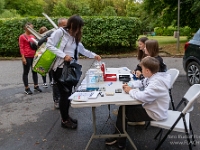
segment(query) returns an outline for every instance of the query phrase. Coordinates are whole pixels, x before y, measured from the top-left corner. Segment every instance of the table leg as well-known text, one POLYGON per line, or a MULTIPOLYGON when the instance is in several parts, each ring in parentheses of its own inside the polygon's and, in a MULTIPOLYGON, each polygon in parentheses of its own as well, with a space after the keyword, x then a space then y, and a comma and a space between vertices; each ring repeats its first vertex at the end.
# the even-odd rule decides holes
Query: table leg
POLYGON ((95 108, 97 107, 92 107, 93 124, 93 133, 89 141, 88 142, 86 147, 85 150, 87 150, 91 142, 94 138, 111 138, 118 137, 116 138, 121 137, 127 137, 129 141, 135 150, 137 150, 136 146, 135 145, 130 137, 126 131, 125 126, 125 118, 126 120, 125 115, 125 106, 122 106, 122 118, 123 122, 122 120, 123 125, 122 123, 123 129, 124 134, 123 132, 123 134, 119 133, 121 134, 113 134, 115 135, 110 134, 106 135, 96 135, 96 121, 95 108))
POLYGON ((131 144, 135 150, 137 150, 136 146, 135 145, 130 137, 126 131, 125 122, 126 119, 125 116, 126 118, 125 113, 125 105, 123 105, 122 108, 122 117, 123 123, 122 121, 123 125, 122 123, 123 129, 123 131, 126 136, 131 144))
POLYGON ((96 121, 95 108, 97 107, 92 107, 92 111, 93 121, 93 132, 94 132, 91 137, 87 144, 86 148, 84 149, 87 150, 91 142, 96 134, 96 121))

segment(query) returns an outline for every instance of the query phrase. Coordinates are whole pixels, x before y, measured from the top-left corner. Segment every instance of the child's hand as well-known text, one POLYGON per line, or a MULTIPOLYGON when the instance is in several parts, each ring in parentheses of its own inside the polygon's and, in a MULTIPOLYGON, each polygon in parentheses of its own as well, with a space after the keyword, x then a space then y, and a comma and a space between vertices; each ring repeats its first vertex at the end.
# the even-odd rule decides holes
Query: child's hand
POLYGON ((96 54, 95 59, 99 61, 101 60, 101 57, 98 55, 97 56, 96 54))
POLYGON ((123 89, 127 86, 129 85, 126 83, 125 84, 124 83, 122 87, 123 89))
POLYGON ((129 92, 132 88, 127 85, 128 86, 124 86, 123 89, 126 93, 130 93, 129 92))
POLYGON ((134 70, 130 73, 135 74, 135 70, 134 70))

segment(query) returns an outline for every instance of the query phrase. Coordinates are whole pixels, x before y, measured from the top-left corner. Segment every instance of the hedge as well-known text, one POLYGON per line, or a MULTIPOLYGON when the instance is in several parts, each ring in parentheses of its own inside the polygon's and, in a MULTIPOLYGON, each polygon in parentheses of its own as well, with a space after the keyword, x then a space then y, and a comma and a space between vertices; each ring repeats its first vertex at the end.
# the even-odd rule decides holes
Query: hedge
MULTIPOLYGON (((177 31, 177 28, 175 27, 170 26, 168 27, 164 28, 166 27, 155 27, 154 30, 155 34, 159 36, 173 36, 175 31, 177 31)), ((190 27, 186 26, 185 27, 181 27, 180 30, 180 36, 187 36, 189 37, 192 33, 192 29, 190 27)))
MULTIPOLYGON (((128 52, 134 50, 136 45, 135 44, 140 34, 141 28, 141 22, 138 18, 130 17, 113 17, 93 16, 95 17, 87 16, 83 16, 84 24, 82 42, 86 48, 95 52, 99 54, 115 54, 123 52, 128 52)), ((52 29, 53 27, 45 17, 27 17, 29 18, 24 18, 0 19, 0 56, 15 57, 20 56, 18 42, 18 38, 20 34, 24 33, 23 27, 26 22, 31 22, 34 26, 34 30, 38 31, 40 27, 45 26, 49 29, 52 29)), ((53 17, 55 18, 51 18, 56 24, 59 17, 53 17)))

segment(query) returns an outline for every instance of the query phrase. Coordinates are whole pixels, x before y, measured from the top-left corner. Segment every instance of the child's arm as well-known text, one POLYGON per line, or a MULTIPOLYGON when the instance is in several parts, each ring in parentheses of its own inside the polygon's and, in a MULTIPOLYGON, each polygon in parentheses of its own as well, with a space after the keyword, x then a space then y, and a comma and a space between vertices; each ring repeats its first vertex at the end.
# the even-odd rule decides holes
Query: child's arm
POLYGON ((138 80, 131 81, 127 84, 132 88, 139 88, 144 86, 144 82, 145 84, 147 79, 145 78, 146 79, 138 80))
POLYGON ((129 92, 129 93, 133 98, 145 103, 149 103, 155 100, 156 99, 158 98, 156 97, 162 96, 162 91, 160 94, 159 91, 159 86, 156 86, 156 83, 152 83, 146 87, 144 91, 140 91, 139 89, 131 89, 129 92))

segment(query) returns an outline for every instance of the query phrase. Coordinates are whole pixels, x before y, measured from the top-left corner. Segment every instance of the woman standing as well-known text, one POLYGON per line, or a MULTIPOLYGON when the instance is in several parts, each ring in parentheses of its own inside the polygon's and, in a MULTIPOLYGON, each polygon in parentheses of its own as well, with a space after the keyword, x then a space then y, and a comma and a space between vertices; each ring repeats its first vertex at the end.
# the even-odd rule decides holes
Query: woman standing
POLYGON ((90 58, 94 58, 99 61, 102 60, 100 56, 92 52, 85 49, 81 42, 82 32, 82 28, 84 24, 84 23, 81 17, 77 15, 73 15, 68 19, 67 26, 63 28, 62 27, 52 33, 51 37, 49 37, 46 45, 49 50, 50 50, 57 55, 57 59, 53 67, 53 77, 54 79, 57 83, 60 94, 60 102, 59 104, 62 121, 61 119, 61 126, 64 128, 76 129, 77 127, 77 120, 72 118, 69 116, 69 112, 70 100, 68 99, 72 92, 72 87, 68 87, 69 91, 69 92, 65 91, 62 84, 58 81, 62 73, 63 66, 63 62, 65 61, 70 62, 72 61, 78 63, 78 54, 80 53, 90 58), (59 49, 55 47, 59 42, 61 38, 61 41, 59 49))
MULTIPOLYGON (((35 54, 35 50, 33 50, 30 46, 29 42, 32 41, 32 38, 35 38, 31 33, 26 27, 28 25, 33 28, 33 25, 30 23, 26 23, 24 27, 25 33, 24 33, 19 36, 19 42, 20 52, 22 57, 23 71, 23 81, 25 88, 25 94, 31 95, 32 93, 32 92, 29 87, 28 82, 28 74, 30 70, 32 67, 33 59, 35 54)), ((34 90, 40 92, 42 92, 38 85, 38 79, 37 72, 35 72, 31 69, 32 71, 32 76, 34 84, 34 90)))

